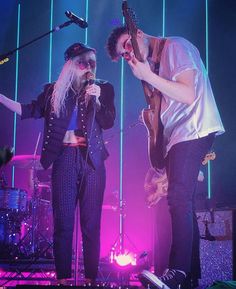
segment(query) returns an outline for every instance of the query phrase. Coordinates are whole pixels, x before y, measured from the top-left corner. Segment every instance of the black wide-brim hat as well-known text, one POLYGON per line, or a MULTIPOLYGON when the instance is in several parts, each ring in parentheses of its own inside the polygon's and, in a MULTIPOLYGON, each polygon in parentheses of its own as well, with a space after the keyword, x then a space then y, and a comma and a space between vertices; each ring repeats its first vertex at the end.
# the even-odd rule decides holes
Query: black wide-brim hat
POLYGON ((66 61, 87 52, 91 51, 95 53, 96 53, 96 50, 83 43, 78 43, 80 42, 73 44, 67 48, 64 54, 65 61, 66 61))

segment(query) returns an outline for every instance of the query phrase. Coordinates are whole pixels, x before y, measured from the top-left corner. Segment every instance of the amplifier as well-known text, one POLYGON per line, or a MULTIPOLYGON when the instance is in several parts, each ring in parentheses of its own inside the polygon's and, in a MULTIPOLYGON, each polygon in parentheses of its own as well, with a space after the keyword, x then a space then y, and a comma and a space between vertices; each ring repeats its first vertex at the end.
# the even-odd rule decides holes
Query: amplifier
POLYGON ((202 273, 202 277, 200 281, 200 285, 207 285, 211 284, 215 281, 220 281, 235 280, 236 276, 235 269, 235 264, 236 260, 235 253, 236 238, 235 234, 236 218, 236 210, 211 210, 209 211, 205 211, 197 212, 198 222, 201 237, 200 246, 200 252, 202 273))

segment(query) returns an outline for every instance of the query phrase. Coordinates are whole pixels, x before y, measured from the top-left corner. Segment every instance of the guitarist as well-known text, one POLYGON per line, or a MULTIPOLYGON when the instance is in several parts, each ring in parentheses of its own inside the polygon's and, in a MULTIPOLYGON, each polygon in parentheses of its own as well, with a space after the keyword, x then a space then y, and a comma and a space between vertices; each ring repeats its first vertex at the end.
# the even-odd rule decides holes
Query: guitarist
POLYGON ((167 37, 162 48, 163 38, 149 35, 138 29, 131 31, 124 27, 116 27, 111 33, 107 42, 107 49, 111 59, 117 61, 120 57, 124 57, 136 78, 148 84, 151 89, 159 91, 162 95, 161 100, 160 118, 163 126, 163 151, 168 181, 168 204, 171 216, 172 238, 171 251, 167 270, 159 277, 148 271, 143 271, 140 275, 141 282, 145 285, 153 285, 158 288, 175 289, 185 282, 191 271, 193 259, 198 256, 199 244, 199 234, 193 206, 193 196, 202 159, 211 147, 216 135, 224 134, 224 129, 214 97, 206 70, 196 47, 186 39, 179 37, 167 37), (142 59, 142 61, 137 59, 137 46, 142 59))

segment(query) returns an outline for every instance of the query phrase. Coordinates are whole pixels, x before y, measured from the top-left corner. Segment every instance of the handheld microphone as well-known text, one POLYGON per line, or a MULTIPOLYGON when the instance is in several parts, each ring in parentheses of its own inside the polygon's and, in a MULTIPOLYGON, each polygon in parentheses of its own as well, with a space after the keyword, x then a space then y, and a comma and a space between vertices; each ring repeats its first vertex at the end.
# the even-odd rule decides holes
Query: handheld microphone
POLYGON ((95 77, 94 73, 93 73, 89 71, 89 72, 86 73, 86 75, 87 85, 91 85, 95 83, 95 77))
MULTIPOLYGON (((95 77, 94 73, 93 73, 90 71, 86 73, 86 77, 85 88, 87 85, 91 85, 95 83, 95 77)), ((92 102, 95 106, 96 100, 96 96, 94 95, 85 95, 85 100, 86 106, 88 105, 89 101, 93 101, 92 102)))
POLYGON ((83 29, 88 27, 88 24, 84 19, 77 16, 73 13, 70 11, 66 11, 65 14, 71 21, 78 25, 82 28, 83 28, 83 29))

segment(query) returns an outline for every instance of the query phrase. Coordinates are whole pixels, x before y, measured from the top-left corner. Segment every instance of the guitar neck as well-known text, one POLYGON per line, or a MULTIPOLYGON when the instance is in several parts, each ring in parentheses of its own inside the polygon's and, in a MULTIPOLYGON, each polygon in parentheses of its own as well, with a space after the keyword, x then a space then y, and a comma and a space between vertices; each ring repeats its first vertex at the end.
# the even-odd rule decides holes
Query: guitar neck
POLYGON ((135 57, 136 57, 138 61, 143 62, 144 62, 144 60, 141 55, 138 45, 137 40, 137 30, 136 33, 131 34, 131 41, 135 57), (134 34, 136 35, 133 35, 134 34))

